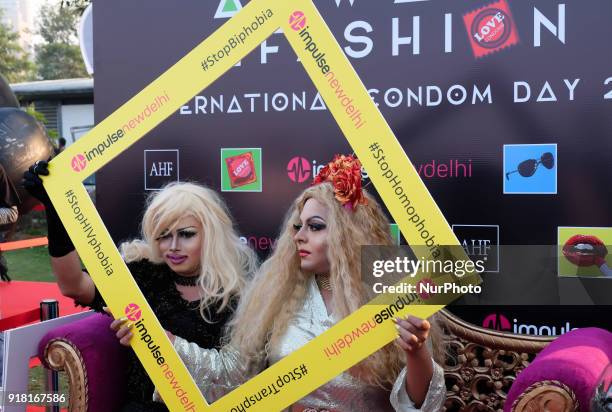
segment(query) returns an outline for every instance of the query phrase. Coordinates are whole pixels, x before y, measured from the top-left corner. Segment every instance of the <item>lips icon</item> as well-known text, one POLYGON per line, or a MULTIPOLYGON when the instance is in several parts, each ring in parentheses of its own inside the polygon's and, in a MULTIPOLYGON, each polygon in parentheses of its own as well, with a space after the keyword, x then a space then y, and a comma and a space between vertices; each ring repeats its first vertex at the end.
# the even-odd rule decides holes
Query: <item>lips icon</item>
POLYGON ((562 252, 566 259, 575 265, 583 267, 595 265, 599 267, 605 263, 605 256, 607 255, 608 251, 603 242, 598 238, 594 236, 588 235, 577 234, 568 239, 564 246, 562 252))

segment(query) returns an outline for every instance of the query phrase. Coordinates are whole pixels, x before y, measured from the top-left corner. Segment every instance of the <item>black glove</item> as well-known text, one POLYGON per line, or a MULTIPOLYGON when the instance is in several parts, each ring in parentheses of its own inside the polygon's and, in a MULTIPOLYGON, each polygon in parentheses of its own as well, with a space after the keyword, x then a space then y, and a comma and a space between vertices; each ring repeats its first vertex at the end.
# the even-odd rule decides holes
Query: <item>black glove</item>
POLYGON ((38 161, 27 170, 24 174, 22 183, 24 187, 30 194, 41 202, 45 207, 48 232, 48 246, 49 254, 53 257, 61 257, 66 255, 75 249, 75 248, 63 225, 44 188, 42 181, 39 176, 42 175, 47 176, 49 174, 47 161, 38 161))
POLYGON ((38 161, 27 170, 24 174, 22 184, 28 193, 40 201, 46 208, 53 207, 51 202, 44 188, 43 183, 39 176, 40 175, 49 176, 48 166, 48 162, 43 160, 44 161, 38 161))

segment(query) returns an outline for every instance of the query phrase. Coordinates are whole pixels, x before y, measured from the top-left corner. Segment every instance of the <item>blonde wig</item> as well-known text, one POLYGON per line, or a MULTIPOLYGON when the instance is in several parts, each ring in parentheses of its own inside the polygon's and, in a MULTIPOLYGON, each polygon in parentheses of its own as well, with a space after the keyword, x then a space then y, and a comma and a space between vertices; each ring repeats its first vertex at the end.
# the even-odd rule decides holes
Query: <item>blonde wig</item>
MULTIPOLYGON (((292 225, 300 223, 300 215, 307 200, 313 198, 328 208, 329 216, 327 223, 328 235, 328 259, 330 263, 330 275, 333 294, 333 314, 339 319, 346 317, 369 301, 368 293, 361 277, 360 253, 362 245, 392 245, 392 241, 387 218, 376 200, 366 192, 367 205, 357 205, 352 212, 345 209, 335 198, 332 183, 322 183, 308 188, 295 200, 288 213, 273 253, 262 265, 243 296, 243 300, 231 324, 231 343, 242 353, 253 359, 260 359, 269 355, 270 349, 283 334, 291 320, 303 304, 307 289, 307 282, 312 273, 304 273, 300 268, 300 261, 293 238, 296 233, 292 225)), ((370 384, 390 388, 404 364, 405 354, 397 344, 390 343, 372 355, 351 371, 370 384)), ((430 336, 438 342, 439 330, 431 319, 433 327, 430 336)))
POLYGON ((245 285, 247 276, 256 269, 256 258, 254 252, 240 240, 235 230, 228 208, 216 192, 199 184, 184 182, 167 184, 162 190, 149 195, 141 226, 141 238, 124 243, 120 247, 121 253, 127 263, 145 258, 154 263, 160 263, 164 261, 156 240, 163 232, 175 229, 180 219, 187 216, 193 217, 199 221, 202 226, 203 235, 200 274, 197 282, 202 291, 202 298, 200 302, 200 313, 204 319, 208 321, 209 304, 220 303, 217 309, 218 313, 227 306, 231 299, 239 297, 245 285))

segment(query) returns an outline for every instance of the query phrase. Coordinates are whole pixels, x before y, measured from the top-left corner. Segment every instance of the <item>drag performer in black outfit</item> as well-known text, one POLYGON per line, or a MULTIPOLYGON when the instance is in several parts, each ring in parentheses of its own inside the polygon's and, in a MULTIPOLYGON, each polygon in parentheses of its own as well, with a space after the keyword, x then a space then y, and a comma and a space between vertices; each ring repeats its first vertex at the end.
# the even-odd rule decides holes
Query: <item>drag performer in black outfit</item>
MULTIPOLYGON (((173 183, 149 197, 141 226, 142 238, 121 244, 120 250, 133 276, 164 329, 198 343, 201 347, 218 348, 225 324, 229 319, 245 283, 247 274, 255 269, 255 254, 240 242, 225 204, 214 191, 193 183, 173 183)), ((45 205, 47 214, 49 250, 53 272, 63 294, 74 299, 76 304, 90 307, 97 311, 103 311, 105 303, 87 272, 82 270, 77 253, 43 187, 39 175, 48 175, 47 162, 41 161, 32 166, 24 175, 24 186, 45 205)), ((153 384, 133 351, 130 351, 126 372, 128 377, 128 392, 123 411, 166 411, 166 406, 152 401, 153 384)))

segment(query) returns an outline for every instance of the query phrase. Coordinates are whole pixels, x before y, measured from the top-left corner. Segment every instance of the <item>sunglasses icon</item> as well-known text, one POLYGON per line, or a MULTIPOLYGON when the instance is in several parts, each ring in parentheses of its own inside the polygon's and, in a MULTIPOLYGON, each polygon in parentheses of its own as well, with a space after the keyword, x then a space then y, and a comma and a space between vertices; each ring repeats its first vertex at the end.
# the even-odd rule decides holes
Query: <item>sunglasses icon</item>
POLYGON ((530 177, 534 175, 539 165, 542 164, 546 168, 551 170, 554 166, 554 155, 550 152, 546 152, 541 156, 540 160, 533 159, 529 159, 519 163, 518 167, 516 170, 506 173, 506 179, 509 180, 511 174, 518 172, 521 176, 526 177, 530 177))

